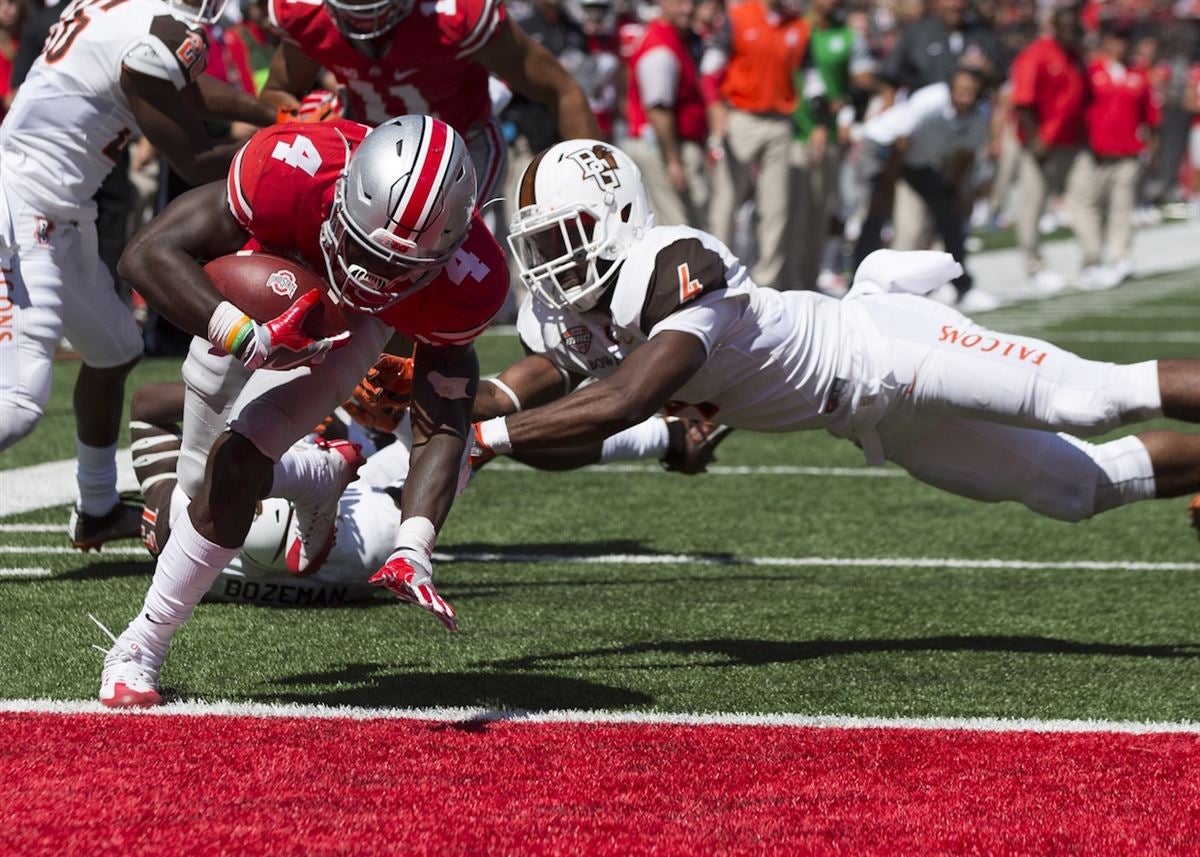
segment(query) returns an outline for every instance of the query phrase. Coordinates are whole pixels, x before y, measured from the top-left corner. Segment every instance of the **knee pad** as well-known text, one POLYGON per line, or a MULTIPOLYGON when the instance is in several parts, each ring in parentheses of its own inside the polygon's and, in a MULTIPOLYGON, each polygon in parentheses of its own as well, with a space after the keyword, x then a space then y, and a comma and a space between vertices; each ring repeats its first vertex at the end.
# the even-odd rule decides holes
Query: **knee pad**
POLYGON ((1059 435, 1073 447, 1074 455, 1059 455, 1054 467, 1046 467, 1046 477, 1039 480, 1025 499, 1025 505, 1046 516, 1069 522, 1082 521, 1102 512, 1139 500, 1152 498, 1155 494, 1153 467, 1144 445, 1135 435, 1102 444, 1092 444, 1067 435, 1059 435))
POLYGON ((0 451, 6 450, 30 434, 43 416, 43 409, 40 403, 26 397, 16 397, 14 401, 7 401, 0 405, 0 451))

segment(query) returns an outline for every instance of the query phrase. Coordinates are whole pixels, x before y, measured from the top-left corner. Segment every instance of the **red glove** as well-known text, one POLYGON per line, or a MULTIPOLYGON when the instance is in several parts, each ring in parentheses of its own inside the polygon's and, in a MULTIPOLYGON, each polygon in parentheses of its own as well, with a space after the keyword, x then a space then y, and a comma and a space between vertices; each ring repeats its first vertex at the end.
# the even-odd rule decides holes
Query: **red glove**
POLYGON ((314 123, 338 119, 344 116, 344 108, 337 93, 324 90, 313 90, 301 100, 300 105, 295 108, 278 108, 276 123, 298 122, 307 123, 314 123))
POLYGON ((358 385, 349 399, 344 403, 344 407, 352 418, 367 428, 390 433, 397 427, 410 403, 413 377, 413 359, 384 354, 358 385))
POLYGON ((221 302, 209 323, 209 340, 220 349, 233 355, 249 369, 284 370, 322 361, 327 353, 347 345, 351 334, 347 330, 332 337, 315 339, 302 330, 307 315, 320 303, 320 291, 313 289, 298 299, 286 310, 274 319, 264 323, 254 321, 228 302, 221 302))
POLYGON ((369 578, 368 583, 386 588, 402 601, 414 604, 430 612, 451 632, 459 630, 454 608, 438 594, 432 579, 432 567, 419 551, 402 547, 395 550, 384 565, 369 578))

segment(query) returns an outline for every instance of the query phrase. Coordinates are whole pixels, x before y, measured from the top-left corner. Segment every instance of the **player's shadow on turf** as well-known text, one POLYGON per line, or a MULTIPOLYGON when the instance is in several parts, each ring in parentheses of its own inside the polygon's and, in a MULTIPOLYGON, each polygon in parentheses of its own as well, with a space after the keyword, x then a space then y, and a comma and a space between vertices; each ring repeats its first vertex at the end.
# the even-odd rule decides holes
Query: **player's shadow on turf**
POLYGON ((397 673, 391 664, 353 663, 337 669, 283 677, 270 682, 278 691, 257 695, 258 701, 377 707, 410 707, 421 708, 456 707, 535 710, 552 708, 605 709, 648 706, 654 703, 654 697, 641 692, 571 677, 494 671, 441 673, 413 672, 397 673))
POLYGON ((538 669, 557 662, 587 658, 638 657, 657 654, 674 656, 669 664, 638 662, 626 664, 620 668, 655 670, 667 667, 725 667, 733 665, 758 666, 846 655, 901 652, 999 652, 1003 653, 1200 659, 1200 644, 1189 643, 1150 645, 1092 643, 1033 636, 947 636, 888 639, 782 641, 743 639, 715 639, 645 643, 490 661, 486 665, 498 669, 538 669), (679 655, 690 659, 681 663, 679 655))

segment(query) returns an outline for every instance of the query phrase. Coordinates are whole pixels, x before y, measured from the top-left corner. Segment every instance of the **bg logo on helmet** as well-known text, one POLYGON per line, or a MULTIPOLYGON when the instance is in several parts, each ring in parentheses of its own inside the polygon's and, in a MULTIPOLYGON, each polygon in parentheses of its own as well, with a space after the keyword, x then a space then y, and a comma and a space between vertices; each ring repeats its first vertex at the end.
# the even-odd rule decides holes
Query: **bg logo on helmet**
POLYGON ((278 295, 290 298, 294 297, 297 287, 297 281, 294 273, 285 269, 272 273, 268 278, 266 284, 272 291, 278 295))
POLYGON ((597 145, 589 149, 583 149, 570 153, 567 157, 577 163, 581 169, 584 177, 594 179, 602 190, 608 191, 620 187, 620 181, 617 161, 611 149, 602 145, 597 145))

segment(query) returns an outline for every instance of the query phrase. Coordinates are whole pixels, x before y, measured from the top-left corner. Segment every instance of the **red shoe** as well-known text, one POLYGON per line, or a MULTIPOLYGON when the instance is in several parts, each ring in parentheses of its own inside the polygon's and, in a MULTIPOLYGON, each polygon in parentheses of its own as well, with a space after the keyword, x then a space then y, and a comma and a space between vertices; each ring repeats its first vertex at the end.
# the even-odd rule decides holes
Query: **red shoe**
POLYGON ((294 575, 304 577, 316 573, 326 560, 335 543, 338 504, 345 488, 358 477, 358 471, 366 461, 359 445, 343 440, 328 441, 319 439, 314 450, 300 454, 320 455, 323 460, 319 478, 322 484, 318 494, 320 499, 315 503, 294 504, 295 513, 294 526, 285 556, 287 570, 294 575))

